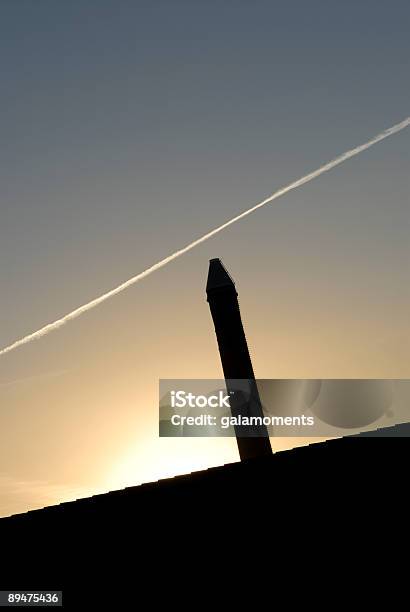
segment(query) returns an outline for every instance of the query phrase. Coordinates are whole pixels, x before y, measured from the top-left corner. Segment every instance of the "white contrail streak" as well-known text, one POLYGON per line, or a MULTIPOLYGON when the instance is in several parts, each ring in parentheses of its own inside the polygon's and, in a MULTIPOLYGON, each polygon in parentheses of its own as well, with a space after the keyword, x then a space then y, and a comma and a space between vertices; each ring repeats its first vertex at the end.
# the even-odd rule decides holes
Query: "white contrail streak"
POLYGON ((126 289, 179 257, 258 209, 287 193, 309 182, 347 160, 370 148, 377 143, 401 131, 410 125, 410 116, 399 123, 387 129, 366 142, 344 153, 312 172, 280 189, 262 201, 212 230, 133 277, 108 292, 81 306, 57 320, 14 342, 0 351, 1 356, 23 345, 40 338, 57 329, 126 289))
POLYGON ((67 374, 71 370, 60 370, 56 371, 48 372, 41 374, 13 380, 12 381, 0 383, 0 393, 2 389, 7 389, 22 385, 33 383, 41 382, 45 380, 53 379, 67 374))

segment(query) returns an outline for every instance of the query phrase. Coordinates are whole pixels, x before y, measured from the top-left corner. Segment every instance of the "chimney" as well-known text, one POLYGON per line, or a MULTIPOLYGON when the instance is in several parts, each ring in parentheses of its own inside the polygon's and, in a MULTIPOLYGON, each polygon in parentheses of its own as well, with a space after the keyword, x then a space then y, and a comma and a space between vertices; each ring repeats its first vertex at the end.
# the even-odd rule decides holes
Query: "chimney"
MULTIPOLYGON (((263 412, 242 323, 235 284, 223 265, 220 259, 210 259, 206 290, 207 296, 215 328, 222 365, 228 393, 230 393, 230 403, 233 416, 252 416, 263 417, 263 412), (234 384, 235 379, 246 380, 249 391, 245 396, 238 391, 238 386, 234 384)), ((258 457, 271 455, 272 451, 267 429, 264 425, 258 426, 238 426, 234 427, 241 461, 258 457)))

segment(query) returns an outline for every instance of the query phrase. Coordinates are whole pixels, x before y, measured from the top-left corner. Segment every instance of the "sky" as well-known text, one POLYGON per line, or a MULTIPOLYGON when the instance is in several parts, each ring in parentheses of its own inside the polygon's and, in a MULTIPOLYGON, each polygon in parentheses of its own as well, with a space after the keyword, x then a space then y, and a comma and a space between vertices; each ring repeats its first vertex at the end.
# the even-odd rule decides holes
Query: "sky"
MULTIPOLYGON (((1 288, 0 347, 5 346, 119 284, 297 178, 409 116, 410 4, 403 0, 292 1, 194 0, 75 0, 57 3, 53 0, 0 0, 0 284, 1 288)), ((234 439, 158 439, 158 378, 223 378, 205 291, 208 259, 220 256, 236 283, 256 377, 410 378, 409 199, 410 134, 408 129, 251 215, 118 296, 52 334, 0 358, 0 516, 32 508, 238 460, 234 439)), ((275 451, 302 443, 298 440, 274 440, 275 451)))

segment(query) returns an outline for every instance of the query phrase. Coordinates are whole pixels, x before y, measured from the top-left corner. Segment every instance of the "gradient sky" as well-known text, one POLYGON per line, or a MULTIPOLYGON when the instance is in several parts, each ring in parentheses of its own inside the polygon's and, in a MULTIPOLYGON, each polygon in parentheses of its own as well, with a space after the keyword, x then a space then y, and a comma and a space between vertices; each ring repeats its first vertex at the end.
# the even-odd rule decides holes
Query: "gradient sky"
MULTIPOLYGON (((409 1, 341 1, 140 0, 0 0, 0 282, 2 299, 0 341, 2 347, 103 293, 283 186, 410 115, 409 1)), ((0 515, 238 459, 234 439, 158 440, 158 378, 217 378, 223 376, 205 293, 208 258, 221 257, 235 280, 257 377, 410 377, 409 174, 410 134, 407 130, 250 216, 122 294, 51 335, 0 359, 0 515)), ((276 448, 290 446, 296 441, 275 441, 276 448)))

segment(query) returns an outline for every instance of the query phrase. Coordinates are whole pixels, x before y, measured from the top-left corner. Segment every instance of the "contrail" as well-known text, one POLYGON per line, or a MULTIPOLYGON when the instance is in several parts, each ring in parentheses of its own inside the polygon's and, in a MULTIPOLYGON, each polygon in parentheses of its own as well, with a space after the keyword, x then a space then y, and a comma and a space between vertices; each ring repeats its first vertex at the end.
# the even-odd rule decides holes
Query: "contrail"
POLYGON ((0 393, 2 389, 6 389, 34 382, 40 382, 45 380, 52 379, 62 376, 68 373, 71 370, 65 369, 67 370, 52 371, 37 375, 30 376, 23 378, 13 380, 8 382, 4 382, 0 383, 0 393))
POLYGON ((368 149, 379 142, 401 131, 410 125, 410 116, 399 123, 383 131, 365 143, 347 151, 314 171, 280 189, 262 201, 227 221, 221 225, 156 263, 150 267, 111 290, 89 302, 77 308, 64 316, 32 333, 14 342, 0 351, 0 356, 32 341, 40 338, 57 329, 126 289, 176 259, 243 218, 276 199, 297 188, 309 182, 351 158, 368 149))

